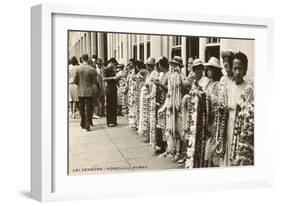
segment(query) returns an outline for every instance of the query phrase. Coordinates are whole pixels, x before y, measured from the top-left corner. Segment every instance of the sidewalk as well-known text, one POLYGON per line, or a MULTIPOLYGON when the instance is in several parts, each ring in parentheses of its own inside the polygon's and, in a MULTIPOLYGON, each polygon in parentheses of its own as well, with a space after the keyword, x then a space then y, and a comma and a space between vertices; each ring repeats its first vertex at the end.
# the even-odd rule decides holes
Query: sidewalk
POLYGON ((169 159, 162 159, 155 155, 154 152, 149 144, 143 142, 143 138, 138 135, 135 129, 128 128, 127 118, 123 117, 118 117, 118 126, 114 127, 107 127, 105 117, 94 121, 94 131, 87 132, 80 128, 80 119, 70 119, 69 124, 69 175, 94 174, 124 172, 130 172, 138 170, 153 170, 172 169, 176 169, 176 163, 169 159))

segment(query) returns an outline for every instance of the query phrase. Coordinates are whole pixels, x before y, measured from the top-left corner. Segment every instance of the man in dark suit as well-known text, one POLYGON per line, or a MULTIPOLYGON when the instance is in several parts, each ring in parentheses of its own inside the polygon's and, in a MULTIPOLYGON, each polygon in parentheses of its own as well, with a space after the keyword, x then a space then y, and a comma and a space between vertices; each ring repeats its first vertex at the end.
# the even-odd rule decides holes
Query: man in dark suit
POLYGON ((92 119, 93 101, 93 97, 94 93, 92 84, 96 82, 95 77, 96 79, 95 70, 88 64, 89 58, 88 54, 83 54, 82 57, 82 63, 77 70, 74 79, 74 83, 78 85, 78 91, 80 114, 81 118, 81 122, 80 126, 87 131, 90 131, 91 129, 90 127, 92 119))

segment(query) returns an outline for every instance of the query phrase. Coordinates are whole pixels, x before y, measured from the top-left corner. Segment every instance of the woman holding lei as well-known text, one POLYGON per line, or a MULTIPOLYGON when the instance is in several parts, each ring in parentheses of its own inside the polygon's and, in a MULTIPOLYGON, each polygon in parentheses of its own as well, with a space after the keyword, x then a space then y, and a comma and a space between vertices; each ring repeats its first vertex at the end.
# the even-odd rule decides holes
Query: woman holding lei
POLYGON ((168 88, 169 64, 168 58, 164 57, 160 57, 156 65, 160 73, 159 77, 154 79, 152 87, 151 96, 151 102, 150 123, 150 139, 155 153, 162 153, 165 151, 167 143, 163 139, 163 132, 165 128, 165 114, 163 115, 159 115, 158 110, 163 106, 165 101, 168 88))
POLYGON ((151 93, 153 84, 153 80, 158 78, 159 74, 159 73, 155 68, 155 60, 152 56, 147 59, 146 66, 146 71, 144 74, 145 82, 141 89, 140 98, 140 114, 138 132, 144 139, 145 142, 149 142, 150 140, 149 136, 150 137, 149 133, 150 129, 150 114, 151 104, 150 106, 151 100, 151 93))
POLYGON ((170 72, 168 78, 168 91, 167 96, 165 102, 163 106, 159 111, 160 113, 166 110, 166 127, 164 137, 167 141, 167 145, 166 152, 160 155, 160 157, 166 157, 167 155, 172 158, 176 161, 180 159, 181 133, 180 135, 181 129, 181 113, 180 115, 181 107, 181 101, 182 97, 181 90, 183 86, 184 82, 180 73, 180 68, 183 66, 181 57, 175 56, 172 61, 169 62, 171 67, 170 72))
MULTIPOLYGON (((246 75, 248 67, 248 59, 246 55, 242 52, 234 53, 233 60, 233 67, 232 69, 234 80, 227 91, 228 98, 227 105, 229 110, 229 114, 227 130, 227 134, 226 157, 226 166, 232 165, 235 160, 236 150, 234 149, 235 145, 239 144, 239 139, 235 139, 239 131, 234 130, 235 122, 237 122, 236 118, 236 114, 239 114, 240 109, 249 105, 253 108, 253 89, 252 84, 245 80, 244 81, 244 76, 246 75)), ((248 146, 253 147, 253 138, 253 134, 245 137, 244 139, 248 137, 252 139, 252 140, 246 141, 245 145, 248 146)), ((242 121, 237 129, 240 129, 244 127, 244 123, 242 121)), ((253 157, 253 154, 244 154, 252 157, 253 157)), ((253 117, 249 120, 253 121, 253 117)), ((253 150, 249 152, 253 152, 253 150)))

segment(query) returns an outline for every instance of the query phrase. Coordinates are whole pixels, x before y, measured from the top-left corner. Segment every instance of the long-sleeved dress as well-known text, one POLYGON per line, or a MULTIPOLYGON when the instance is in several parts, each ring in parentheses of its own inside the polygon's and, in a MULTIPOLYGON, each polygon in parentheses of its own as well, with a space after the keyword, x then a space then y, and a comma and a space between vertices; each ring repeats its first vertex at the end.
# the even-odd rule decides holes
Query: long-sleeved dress
MULTIPOLYGON (((106 80, 107 84, 106 85, 106 114, 107 124, 117 124, 117 80, 115 79, 111 79, 113 80, 106 80)), ((104 71, 104 77, 112 77, 116 76, 115 71, 111 68, 106 68, 104 71)))

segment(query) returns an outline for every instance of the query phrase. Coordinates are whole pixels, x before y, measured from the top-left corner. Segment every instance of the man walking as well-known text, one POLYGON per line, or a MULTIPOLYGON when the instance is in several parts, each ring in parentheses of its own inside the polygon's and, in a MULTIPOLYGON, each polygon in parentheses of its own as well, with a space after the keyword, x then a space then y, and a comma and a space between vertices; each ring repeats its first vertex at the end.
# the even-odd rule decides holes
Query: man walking
POLYGON ((91 66, 88 64, 89 58, 88 54, 83 54, 82 57, 82 63, 77 70, 74 79, 74 83, 78 85, 78 94, 79 100, 80 106, 79 104, 81 120, 80 126, 87 131, 88 131, 92 130, 90 128, 92 116, 93 102, 93 97, 94 93, 93 88, 93 83, 98 82, 93 78, 96 78, 96 75, 94 74, 95 70, 93 70, 91 66))

